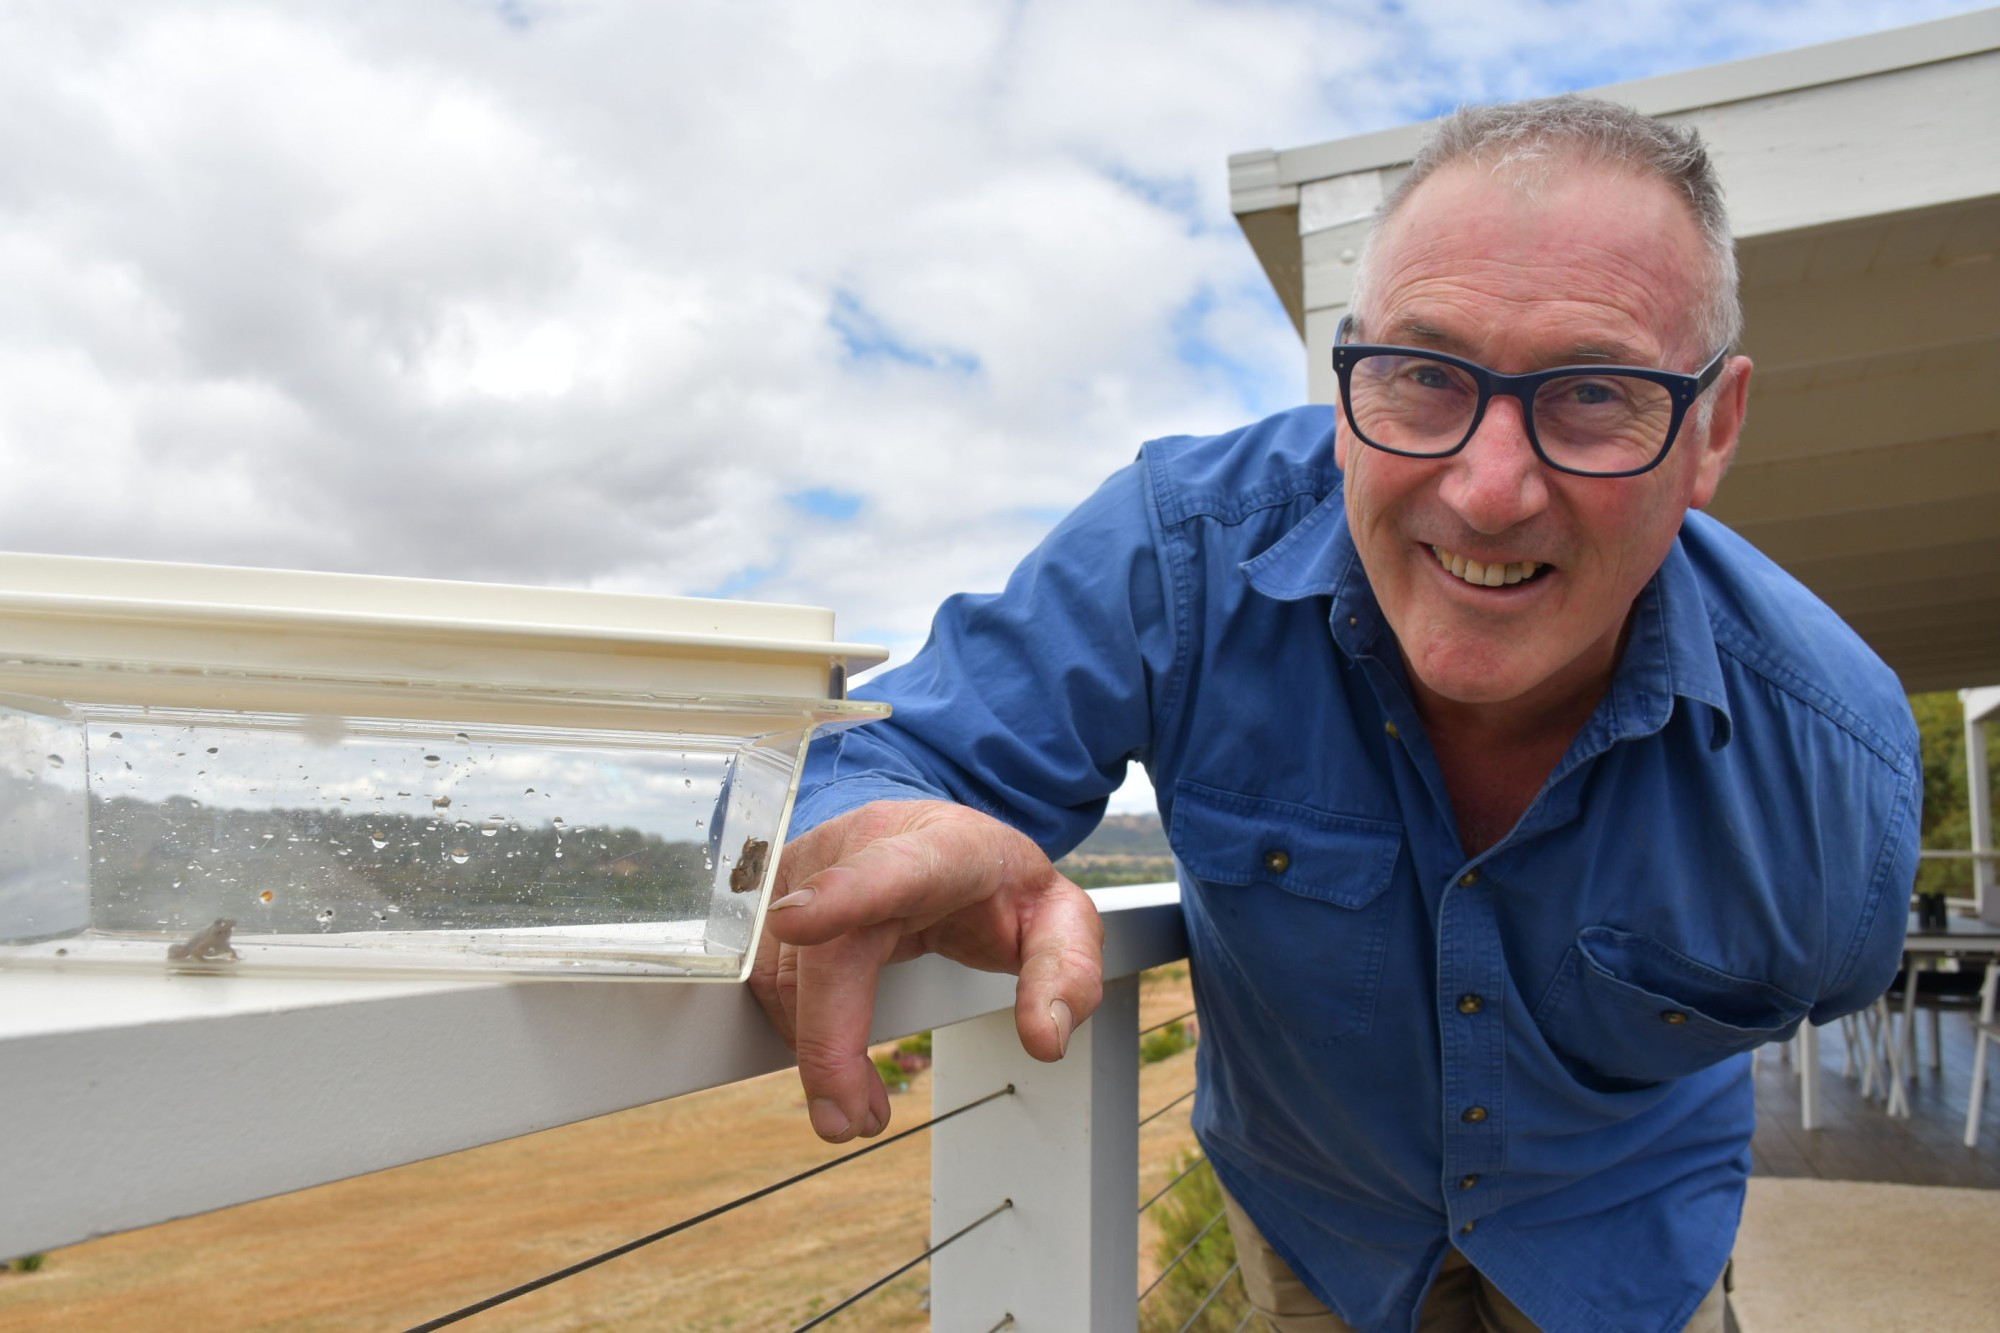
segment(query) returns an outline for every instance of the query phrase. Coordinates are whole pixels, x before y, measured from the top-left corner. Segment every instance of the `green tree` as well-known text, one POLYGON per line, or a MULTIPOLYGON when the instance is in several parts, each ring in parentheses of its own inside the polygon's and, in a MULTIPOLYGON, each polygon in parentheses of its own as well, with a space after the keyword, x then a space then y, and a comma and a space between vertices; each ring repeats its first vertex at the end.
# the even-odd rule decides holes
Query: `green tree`
MULTIPOLYGON (((1924 777, 1924 806, 1921 823, 1923 848, 1962 851, 1971 846, 1970 813, 1963 708, 1955 691, 1910 695, 1910 703, 1919 726, 1924 777)), ((1920 864, 1916 885, 1919 892, 1969 897, 1973 894, 1972 862, 1967 859, 1927 859, 1920 864)), ((1989 723, 1988 763, 1990 792, 2000 796, 2000 737, 1994 737, 1989 723)))

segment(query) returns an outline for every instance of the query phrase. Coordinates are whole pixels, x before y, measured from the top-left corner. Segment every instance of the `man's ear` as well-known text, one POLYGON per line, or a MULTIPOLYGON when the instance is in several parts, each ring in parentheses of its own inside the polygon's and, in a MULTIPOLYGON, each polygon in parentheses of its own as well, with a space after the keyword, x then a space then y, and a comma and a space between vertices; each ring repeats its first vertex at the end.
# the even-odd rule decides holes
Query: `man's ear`
POLYGON ((1698 442, 1699 452, 1689 506, 1696 509, 1704 508, 1711 502, 1734 456, 1747 416, 1748 388, 1753 367, 1750 358, 1736 355, 1729 360, 1712 391, 1714 399, 1707 431, 1698 442))

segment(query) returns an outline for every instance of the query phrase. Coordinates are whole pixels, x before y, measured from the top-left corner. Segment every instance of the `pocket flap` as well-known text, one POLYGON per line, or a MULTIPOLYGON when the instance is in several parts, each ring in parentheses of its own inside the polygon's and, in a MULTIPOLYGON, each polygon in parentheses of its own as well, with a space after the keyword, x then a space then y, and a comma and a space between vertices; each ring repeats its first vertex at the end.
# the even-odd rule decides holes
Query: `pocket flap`
POLYGON ((1733 1040, 1739 1036, 1762 1039, 1800 1020, 1810 1003, 1768 983, 1719 971, 1647 937, 1599 925, 1580 931, 1576 942, 1586 967, 1584 979, 1607 1002, 1645 1008, 1669 1007, 1701 1022, 1705 1034, 1733 1040))
POLYGON ((1298 895, 1349 908, 1364 907, 1380 895, 1392 877, 1403 844, 1403 831, 1398 824, 1327 813, 1299 804, 1239 794, 1184 781, 1176 785, 1169 840, 1177 858, 1190 873, 1203 881, 1232 885, 1267 883, 1298 895))

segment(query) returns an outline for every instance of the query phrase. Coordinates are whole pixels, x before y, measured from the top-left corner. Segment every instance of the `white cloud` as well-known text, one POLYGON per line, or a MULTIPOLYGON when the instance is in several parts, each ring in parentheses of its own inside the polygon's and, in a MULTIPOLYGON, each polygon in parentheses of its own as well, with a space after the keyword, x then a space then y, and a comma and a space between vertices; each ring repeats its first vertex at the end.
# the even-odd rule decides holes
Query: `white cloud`
POLYGON ((1300 350, 1227 212, 1226 154, 1394 124, 1463 98, 1556 90, 1827 39, 1968 7, 1956 2, 1623 5, 1439 0, 1403 7, 1210 0, 617 2, 189 3, 138 6, 11 6, 0 20, 0 547, 682 592, 725 590, 836 607, 844 628, 914 647, 936 602, 956 588, 992 588, 1051 521, 1153 434, 1222 428, 1303 392, 1300 350), (805 517, 783 497, 819 487, 860 497, 853 521, 805 517), (857 355, 840 321, 868 320, 877 353, 857 355))

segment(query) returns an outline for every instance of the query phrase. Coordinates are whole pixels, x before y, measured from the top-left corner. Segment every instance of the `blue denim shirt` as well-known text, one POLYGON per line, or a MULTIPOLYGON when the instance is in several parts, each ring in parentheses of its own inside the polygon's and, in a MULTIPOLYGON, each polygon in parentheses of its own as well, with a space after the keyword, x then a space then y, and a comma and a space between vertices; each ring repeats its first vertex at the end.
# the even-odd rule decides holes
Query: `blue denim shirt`
POLYGON ((1754 1115, 1747 1051, 1871 1002, 1896 970, 1915 865, 1921 790, 1915 727, 1897 680, 1828 609, 1739 538, 1698 513, 1641 597, 1611 689, 1510 835, 1475 857, 1461 848, 1444 782, 1347 526, 1328 408, 1303 408, 1218 438, 1157 440, 1058 527, 998 594, 951 598, 918 657, 855 693, 893 702, 894 718, 814 745, 794 820, 799 831, 873 799, 945 796, 1001 816, 1059 856, 1090 832, 1130 760, 1147 766, 1177 859, 1203 1033, 1194 1126, 1222 1181, 1309 1288, 1361 1330, 1406 1330, 1451 1245, 1546 1330, 1678 1330, 1723 1270, 1740 1216, 1754 1115))

